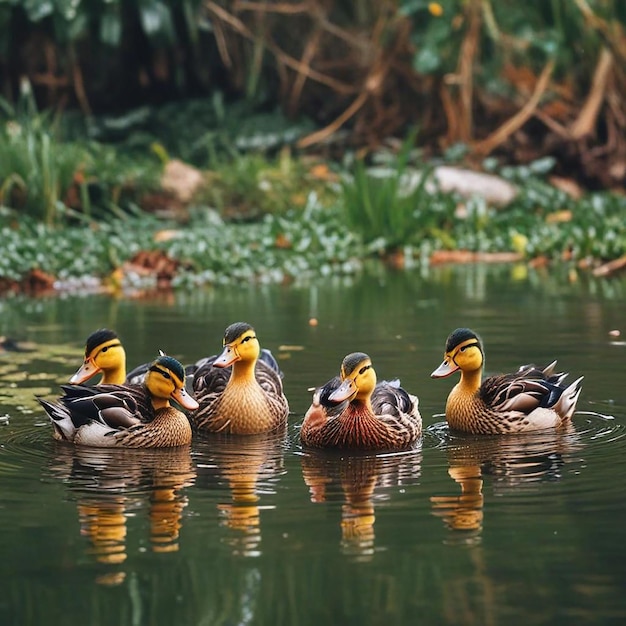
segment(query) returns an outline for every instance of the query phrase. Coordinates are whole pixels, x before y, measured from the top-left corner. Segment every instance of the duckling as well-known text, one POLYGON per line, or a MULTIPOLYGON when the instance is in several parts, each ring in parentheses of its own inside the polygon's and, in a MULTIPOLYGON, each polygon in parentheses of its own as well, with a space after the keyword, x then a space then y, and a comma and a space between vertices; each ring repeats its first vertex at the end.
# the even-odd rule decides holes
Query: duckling
POLYGON ((286 426, 289 408, 283 389, 280 370, 276 361, 269 350, 261 350, 254 328, 246 322, 236 322, 226 328, 223 340, 224 349, 220 355, 209 357, 199 362, 193 373, 193 389, 200 408, 191 415, 192 423, 200 431, 240 434, 252 434, 270 431, 286 426))
POLYGON ((85 359, 82 365, 68 381, 72 384, 81 384, 101 373, 103 377, 99 384, 110 384, 121 385, 126 382, 126 353, 118 336, 113 330, 102 328, 92 333, 87 339, 85 347, 85 359))
POLYGON ((143 385, 102 385, 98 386, 70 385, 63 386, 64 394, 57 404, 38 398, 52 422, 55 438, 75 444, 102 447, 148 448, 177 446, 189 444, 192 436, 191 427, 185 414, 170 404, 170 400, 174 400, 186 409, 193 410, 198 409, 198 404, 185 390, 185 376, 183 367, 176 359, 162 354, 150 366, 143 385))
POLYGON ((315 390, 312 403, 305 416, 300 433, 301 440, 304 445, 316 447, 367 450, 387 450, 407 448, 422 435, 422 422, 418 407, 418 398, 402 389, 398 380, 377 383, 377 377, 370 357, 361 351, 346 355, 341 366, 341 375, 332 379, 323 386, 315 390))
POLYGON ((467 328, 457 328, 447 338, 443 363, 430 376, 434 378, 446 377, 461 370, 461 380, 450 392, 446 405, 446 418, 450 428, 474 434, 495 434, 516 433, 563 426, 571 421, 581 389, 583 377, 578 378, 568 386, 563 382, 568 373, 554 373, 555 361, 543 369, 530 365, 523 365, 514 373, 489 377, 481 383, 484 360, 484 348, 480 337, 473 331, 467 328))

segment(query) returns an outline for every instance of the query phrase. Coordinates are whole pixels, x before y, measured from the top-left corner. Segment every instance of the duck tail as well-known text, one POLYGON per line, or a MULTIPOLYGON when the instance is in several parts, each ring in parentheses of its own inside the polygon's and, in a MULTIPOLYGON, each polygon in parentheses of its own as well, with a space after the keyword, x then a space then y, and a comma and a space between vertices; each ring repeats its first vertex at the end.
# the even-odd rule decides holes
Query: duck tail
POLYGON ((575 412, 576 406, 582 387, 582 381, 584 377, 581 376, 568 386, 563 392, 554 408, 563 420, 570 420, 575 412))
POLYGON ((554 374, 554 370, 556 366, 557 362, 557 360, 555 360, 547 366, 542 370, 543 375, 547 378, 548 378, 554 374))
POLYGON ((76 428, 71 419, 71 417, 63 405, 53 403, 38 397, 37 399, 48 415, 55 431, 59 439, 71 441, 76 429, 76 428))

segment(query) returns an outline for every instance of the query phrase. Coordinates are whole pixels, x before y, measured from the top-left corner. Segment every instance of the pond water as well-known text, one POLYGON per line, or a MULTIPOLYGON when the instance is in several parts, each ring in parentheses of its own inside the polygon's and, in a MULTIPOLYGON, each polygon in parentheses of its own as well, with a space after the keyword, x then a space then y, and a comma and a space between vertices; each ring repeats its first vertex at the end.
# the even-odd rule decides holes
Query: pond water
POLYGON ((626 623, 626 501, 623 484, 626 473, 626 279, 596 280, 556 270, 542 273, 515 266, 464 266, 403 273, 370 272, 350 280, 327 279, 308 286, 240 286, 147 299, 113 299, 103 296, 0 300, 0 333, 31 343, 35 351, 0 353, 0 418, 0 476, 0 624, 50 624, 593 624, 626 623), (130 366, 153 358, 160 347, 186 363, 219 351, 224 327, 239 319, 254 324, 262 344, 278 355, 292 412, 288 436, 194 441, 190 449, 151 451, 100 451, 57 444, 34 394, 52 397, 80 363, 84 339, 99 326, 115 327, 124 341, 130 366), (521 436, 472 438, 449 434, 442 415, 452 379, 431 380, 428 374, 440 364, 446 335, 457 326, 468 326, 482 334, 486 348, 486 373, 515 370, 521 363, 559 361, 559 368, 586 377, 572 431, 521 436), (336 374, 344 354, 358 350, 370 353, 380 379, 399 376, 405 388, 418 395, 426 431, 420 448, 400 454, 336 455, 302 451, 297 431, 312 396, 306 390, 336 374))

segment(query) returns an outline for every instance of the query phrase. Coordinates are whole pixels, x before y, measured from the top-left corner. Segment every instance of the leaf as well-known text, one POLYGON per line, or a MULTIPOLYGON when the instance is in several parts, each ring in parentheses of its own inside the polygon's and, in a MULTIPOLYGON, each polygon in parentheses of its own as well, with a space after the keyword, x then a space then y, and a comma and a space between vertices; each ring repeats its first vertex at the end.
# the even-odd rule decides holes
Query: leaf
POLYGON ((38 0, 25 0, 23 6, 29 19, 34 22, 39 21, 53 14, 54 10, 54 4, 50 0, 46 1, 38 0))
POLYGON ((423 47, 414 55, 412 67, 420 74, 429 74, 434 72, 441 66, 441 60, 435 48, 423 47))
POLYGON ((399 11, 400 15, 410 16, 411 15, 427 8, 428 4, 427 0, 403 0, 400 4, 399 11))
POLYGON ((108 10, 104 13, 100 22, 99 34, 101 42, 112 47, 118 46, 121 40, 122 30, 122 23, 118 8, 117 6, 115 10, 108 10))
POLYGON ((142 0, 139 9, 141 23, 145 34, 150 38, 155 39, 164 39, 171 43, 176 40, 171 13, 169 7, 162 2, 151 0, 142 0))
POLYGON ((197 48, 199 43, 199 19, 197 8, 191 0, 183 0, 182 9, 186 25, 189 38, 194 48, 197 48))
POLYGON ((80 0, 56 0, 55 4, 57 12, 61 14, 67 21, 72 21, 76 16, 77 10, 80 4, 80 0))
POLYGON ((67 30, 67 34, 70 41, 76 40, 80 37, 86 32, 88 24, 88 20, 87 15, 84 11, 80 11, 75 14, 74 18, 68 21, 67 30))

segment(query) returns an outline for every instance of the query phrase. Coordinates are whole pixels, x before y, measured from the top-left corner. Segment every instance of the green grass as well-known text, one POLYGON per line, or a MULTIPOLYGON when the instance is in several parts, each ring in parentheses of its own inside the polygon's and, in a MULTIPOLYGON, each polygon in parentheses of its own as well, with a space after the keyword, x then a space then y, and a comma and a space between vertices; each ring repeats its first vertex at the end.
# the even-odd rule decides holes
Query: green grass
POLYGON ((55 128, 48 115, 40 115, 26 106, 19 110, 14 111, 12 116, 0 125, 0 150, 4 156, 0 160, 0 203, 17 208, 47 224, 53 224, 63 215, 67 207, 64 201, 70 188, 76 183, 75 176, 87 168, 90 160, 88 152, 81 146, 75 143, 61 144, 55 135, 55 128))
POLYGON ((119 216, 133 206, 146 191, 158 189, 162 164, 157 155, 150 151, 129 156, 121 149, 87 140, 65 141, 62 135, 60 119, 53 118, 50 113, 38 111, 29 85, 25 83, 22 97, 15 107, 0 99, 0 153, 0 204, 51 226, 79 218, 119 216))
MULTIPOLYGON (((358 228, 358 221, 348 226, 344 213, 335 206, 326 206, 311 192, 303 209, 289 209, 283 214, 268 214, 258 221, 244 224, 223 221, 216 211, 205 208, 191 209, 189 223, 181 227, 144 214, 106 221, 90 222, 91 226, 54 228, 31 218, 18 217, 14 212, 5 210, 0 216, 0 236, 6 243, 0 259, 0 277, 18 281, 36 267, 66 282, 87 277, 106 278, 139 251, 161 250, 184 267, 173 280, 175 287, 194 287, 210 284, 235 284, 241 281, 280 282, 349 274, 360 271, 369 258, 378 256, 382 248, 358 228), (166 228, 173 229, 175 237, 162 241, 154 235, 166 228)), ((458 199, 439 192, 424 196, 415 229, 407 232, 407 238, 393 240, 412 258, 426 261, 433 251, 463 249, 479 252, 501 252, 522 251, 529 260, 538 256, 573 264, 582 261, 606 261, 626 254, 626 227, 623 218, 626 208, 626 199, 613 194, 592 194, 576 202, 539 179, 528 179, 517 199, 506 209, 494 209, 480 199, 464 200, 465 217, 454 213, 458 199), (551 218, 569 210, 572 218, 562 223, 551 218)), ((125 271, 123 281, 130 285, 155 285, 157 278, 136 276, 125 271)))
POLYGON ((225 220, 243 222, 256 221, 267 215, 283 215, 292 210, 302 210, 310 193, 315 192, 320 200, 327 204, 335 200, 337 191, 323 180, 316 179, 311 173, 310 165, 294 157, 289 149, 283 148, 276 157, 269 157, 257 152, 245 153, 234 153, 231 157, 212 160, 211 166, 205 173, 206 183, 193 199, 196 204, 209 206, 217 210, 225 220))
POLYGON ((286 147, 275 156, 232 149, 227 157, 216 153, 209 159, 210 169, 203 171, 206 183, 188 208, 189 223, 183 226, 154 218, 137 207, 146 192, 158 192, 162 164, 171 156, 162 144, 130 148, 125 144, 104 144, 93 140, 62 141, 58 121, 38 112, 27 96, 14 110, 4 103, 4 120, 0 128, 0 148, 4 157, 0 162, 0 235, 5 244, 0 260, 0 278, 18 281, 35 268, 64 280, 107 276, 140 250, 160 250, 185 265, 173 283, 178 286, 235 282, 241 280, 279 281, 357 272, 367 259, 401 250, 407 259, 426 261, 433 251, 462 249, 478 252, 522 252, 528 259, 539 256, 570 261, 608 261, 626 254, 626 198, 612 193, 588 194, 576 201, 544 181, 554 163, 546 159, 520 167, 502 169, 500 174, 516 183, 521 192, 509 206, 497 209, 480 198, 465 199, 433 189, 429 166, 413 150, 411 136, 398 153, 377 154, 378 166, 373 168, 360 159, 350 167, 296 156, 286 147), (177 236, 162 242, 155 235, 164 228, 174 229, 177 236))
POLYGON ((340 202, 347 225, 360 234, 365 242, 374 248, 386 251, 417 244, 427 235, 442 230, 452 217, 455 207, 454 199, 450 196, 434 195, 426 189, 431 171, 429 167, 423 167, 421 171, 409 167, 411 139, 408 139, 398 156, 390 156, 382 168, 369 168, 363 160, 356 161, 350 174, 344 177, 340 202))

